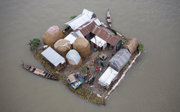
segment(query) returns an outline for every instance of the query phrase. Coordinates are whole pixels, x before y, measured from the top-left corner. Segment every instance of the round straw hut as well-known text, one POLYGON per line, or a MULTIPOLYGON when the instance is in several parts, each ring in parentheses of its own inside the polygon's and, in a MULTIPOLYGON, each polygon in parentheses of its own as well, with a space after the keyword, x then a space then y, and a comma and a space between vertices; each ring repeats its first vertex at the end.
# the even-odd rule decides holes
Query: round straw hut
POLYGON ((52 47, 53 47, 54 44, 57 40, 62 39, 64 38, 64 34, 63 34, 62 30, 59 29, 59 27, 54 25, 55 26, 52 26, 46 31, 42 37, 44 43, 52 47))
POLYGON ((127 48, 128 48, 129 52, 132 54, 136 51, 139 44, 136 38, 132 38, 130 39, 129 39, 125 42, 123 46, 127 48))
POLYGON ((87 57, 90 53, 90 44, 88 40, 82 37, 78 37, 74 42, 73 44, 73 48, 79 52, 82 57, 87 57))
POLYGON ((65 56, 70 49, 71 49, 71 45, 69 40, 61 39, 59 39, 59 40, 55 42, 54 47, 57 52, 63 56, 65 56))

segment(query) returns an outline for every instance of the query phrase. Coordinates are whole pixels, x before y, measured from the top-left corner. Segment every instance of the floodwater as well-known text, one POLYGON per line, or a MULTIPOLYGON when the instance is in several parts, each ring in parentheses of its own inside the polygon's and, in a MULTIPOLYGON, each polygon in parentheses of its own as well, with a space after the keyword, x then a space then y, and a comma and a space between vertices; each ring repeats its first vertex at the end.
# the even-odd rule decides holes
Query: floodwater
POLYGON ((0 3, 0 66, 0 112, 98 112, 100 111, 107 112, 180 112, 180 59, 180 0, 90 0, 25 0, 1 0, 0 3), (100 106, 87 102, 71 92, 60 82, 51 81, 34 75, 22 69, 20 65, 22 59, 28 64, 34 65, 40 68, 43 68, 33 57, 27 44, 32 38, 40 38, 47 28, 53 25, 57 25, 61 28, 63 28, 65 22, 69 21, 69 17, 81 13, 84 7, 96 13, 99 19, 105 22, 105 13, 108 7, 110 8, 113 21, 113 28, 125 35, 127 37, 135 37, 145 45, 145 51, 127 74, 125 78, 111 95, 105 106, 100 106))

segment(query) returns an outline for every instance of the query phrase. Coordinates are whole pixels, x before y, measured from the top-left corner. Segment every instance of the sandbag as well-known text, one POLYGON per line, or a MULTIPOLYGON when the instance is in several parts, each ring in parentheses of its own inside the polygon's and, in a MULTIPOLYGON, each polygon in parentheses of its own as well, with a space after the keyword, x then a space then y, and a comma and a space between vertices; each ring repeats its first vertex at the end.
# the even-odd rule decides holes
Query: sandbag
POLYGON ((73 49, 71 50, 66 54, 66 58, 68 62, 73 68, 77 68, 81 66, 82 65, 82 61, 81 57, 77 51, 73 49))
POLYGON ((73 44, 73 48, 79 52, 82 57, 87 57, 90 53, 90 44, 88 40, 82 37, 78 37, 74 42, 73 44))
POLYGON ((62 39, 64 38, 64 34, 63 34, 62 30, 59 29, 59 27, 54 25, 55 26, 50 27, 44 34, 42 38, 44 43, 52 47, 53 47, 54 44, 57 40, 62 39))
POLYGON ((63 56, 65 56, 70 49, 71 47, 70 41, 68 40, 63 39, 59 39, 59 40, 55 42, 54 47, 57 52, 63 56))

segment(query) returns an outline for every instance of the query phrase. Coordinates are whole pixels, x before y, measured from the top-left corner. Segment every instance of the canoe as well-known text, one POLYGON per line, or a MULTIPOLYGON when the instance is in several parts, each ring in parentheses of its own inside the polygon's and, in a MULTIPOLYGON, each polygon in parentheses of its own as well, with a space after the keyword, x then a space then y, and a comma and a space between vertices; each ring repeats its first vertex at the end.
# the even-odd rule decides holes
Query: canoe
POLYGON ((110 13, 110 10, 108 8, 106 16, 107 25, 111 28, 112 26, 112 21, 110 13))
POLYGON ((57 78, 56 76, 51 74, 48 72, 42 70, 38 68, 28 65, 27 65, 22 62, 22 66, 24 69, 37 75, 43 77, 47 79, 58 80, 58 76, 57 78))

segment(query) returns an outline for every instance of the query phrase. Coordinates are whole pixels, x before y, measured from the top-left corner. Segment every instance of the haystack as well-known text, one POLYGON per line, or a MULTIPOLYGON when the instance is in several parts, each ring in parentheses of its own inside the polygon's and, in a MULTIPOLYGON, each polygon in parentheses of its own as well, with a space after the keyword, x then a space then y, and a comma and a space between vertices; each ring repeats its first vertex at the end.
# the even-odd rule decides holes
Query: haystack
POLYGON ((73 68, 77 68, 81 66, 82 65, 82 61, 81 57, 77 51, 73 49, 71 50, 66 54, 66 58, 68 62, 73 68))
POLYGON ((50 27, 44 34, 42 38, 44 43, 52 47, 53 47, 54 44, 57 40, 62 39, 64 38, 64 34, 63 34, 62 30, 59 29, 59 27, 54 25, 55 26, 50 27))
POLYGON ((90 44, 87 39, 86 39, 82 37, 78 37, 74 42, 73 44, 73 48, 79 52, 82 57, 87 57, 90 53, 90 44))
POLYGON ((128 48, 128 49, 132 55, 135 51, 136 51, 139 44, 136 38, 133 38, 129 39, 125 42, 123 46, 127 48, 128 48))
POLYGON ((63 56, 65 56, 70 49, 71 47, 70 41, 63 39, 59 39, 59 40, 55 42, 54 47, 58 53, 62 55, 63 56))

